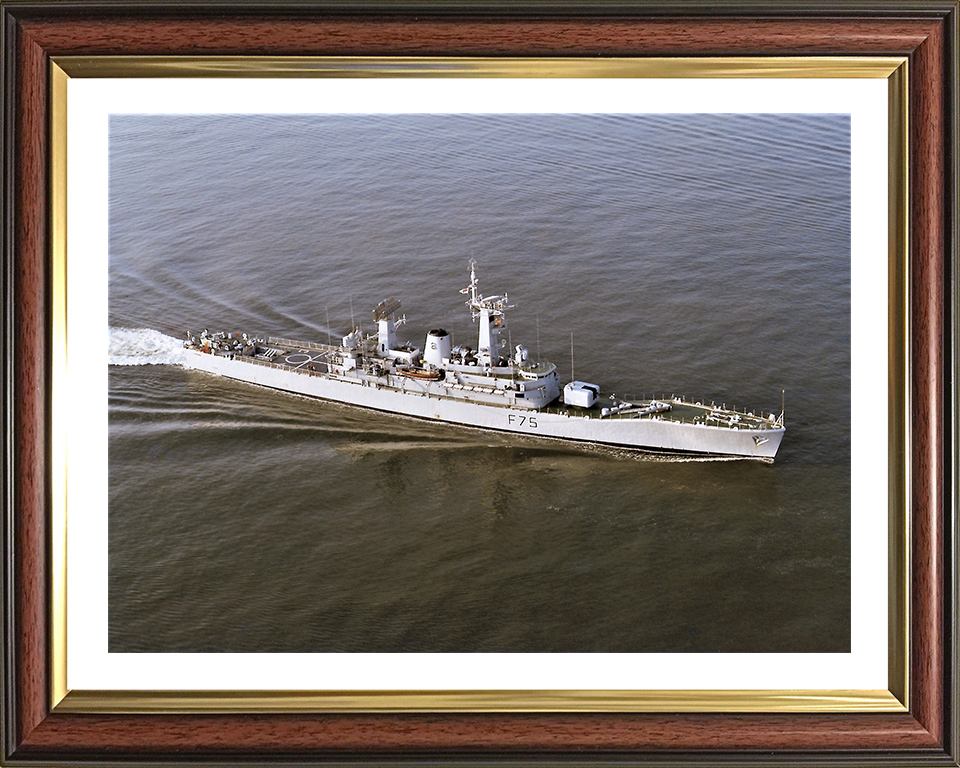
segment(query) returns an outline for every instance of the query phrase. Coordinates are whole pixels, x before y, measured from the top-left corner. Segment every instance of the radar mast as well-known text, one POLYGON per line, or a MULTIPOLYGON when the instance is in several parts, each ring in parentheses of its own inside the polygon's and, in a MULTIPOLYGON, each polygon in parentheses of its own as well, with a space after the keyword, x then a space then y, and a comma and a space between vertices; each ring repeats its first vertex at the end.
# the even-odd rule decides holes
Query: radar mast
POLYGON ((513 308, 509 303, 508 294, 485 297, 480 294, 475 260, 471 259, 469 263, 470 267, 470 285, 460 292, 464 294, 469 293, 470 297, 466 304, 471 310, 472 319, 479 321, 478 353, 477 357, 479 364, 487 366, 497 366, 500 356, 499 332, 506 327, 505 310, 513 308))

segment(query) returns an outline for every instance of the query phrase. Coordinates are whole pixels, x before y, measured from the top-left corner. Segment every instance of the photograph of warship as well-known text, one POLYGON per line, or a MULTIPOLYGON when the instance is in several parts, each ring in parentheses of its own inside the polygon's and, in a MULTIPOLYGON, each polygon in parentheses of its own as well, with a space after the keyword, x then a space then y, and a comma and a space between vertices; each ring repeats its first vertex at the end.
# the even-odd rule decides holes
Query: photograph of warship
POLYGON ((258 338, 241 332, 187 333, 185 344, 186 366, 233 379, 314 398, 462 426, 654 452, 754 459, 773 462, 785 432, 782 410, 779 415, 742 412, 705 402, 690 402, 678 396, 661 399, 642 399, 605 394, 597 384, 574 379, 562 386, 556 364, 531 358, 529 350, 519 344, 506 350, 506 313, 511 307, 507 294, 484 296, 480 294, 475 261, 470 261, 470 285, 461 291, 479 329, 477 346, 453 345, 450 333, 439 328, 428 331, 423 350, 397 341, 396 328, 407 321, 396 315, 402 304, 395 297, 384 300, 372 311, 379 328, 376 334, 364 335, 358 326, 337 345, 278 338, 258 338))

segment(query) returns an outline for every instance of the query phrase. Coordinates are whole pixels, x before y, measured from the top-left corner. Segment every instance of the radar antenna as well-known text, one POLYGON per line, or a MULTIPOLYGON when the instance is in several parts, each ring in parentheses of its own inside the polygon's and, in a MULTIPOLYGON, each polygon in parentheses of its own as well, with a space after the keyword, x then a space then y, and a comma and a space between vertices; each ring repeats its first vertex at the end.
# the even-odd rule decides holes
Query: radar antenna
POLYGON ((469 263, 470 269, 470 285, 459 292, 463 294, 470 294, 470 298, 464 303, 471 308, 472 319, 478 320, 482 310, 486 310, 494 317, 503 317, 505 310, 515 308, 509 302, 508 294, 490 296, 486 297, 479 293, 479 284, 476 272, 476 261, 472 258, 469 263))
POLYGON ((373 312, 374 318, 377 321, 389 319, 390 316, 400 309, 401 305, 400 301, 393 296, 379 303, 373 312))

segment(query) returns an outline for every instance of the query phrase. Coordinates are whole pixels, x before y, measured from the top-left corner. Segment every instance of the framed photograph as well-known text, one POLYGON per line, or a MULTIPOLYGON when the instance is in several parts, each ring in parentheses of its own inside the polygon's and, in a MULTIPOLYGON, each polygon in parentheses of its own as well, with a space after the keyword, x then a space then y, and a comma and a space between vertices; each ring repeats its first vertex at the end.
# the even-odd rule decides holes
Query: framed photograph
POLYGON ((260 5, 112 5, 3 2, 5 350, 7 419, 3 761, 27 766, 82 762, 543 763, 958 764, 955 487, 956 3, 750 6, 260 5))

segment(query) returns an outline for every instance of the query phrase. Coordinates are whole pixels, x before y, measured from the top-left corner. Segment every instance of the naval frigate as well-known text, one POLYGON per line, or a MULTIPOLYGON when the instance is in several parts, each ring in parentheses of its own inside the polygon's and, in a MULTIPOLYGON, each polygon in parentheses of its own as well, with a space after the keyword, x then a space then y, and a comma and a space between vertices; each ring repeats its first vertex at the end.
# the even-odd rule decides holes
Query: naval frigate
POLYGON ((186 366, 225 377, 309 397, 455 425, 654 452, 774 461, 785 431, 782 414, 742 411, 675 396, 655 398, 608 395, 595 383, 574 379, 561 386, 557 366, 534 358, 522 344, 505 350, 506 312, 513 308, 506 293, 484 297, 480 292, 475 261, 470 262, 470 285, 460 291, 478 327, 477 346, 453 345, 451 335, 440 327, 427 332, 423 349, 397 341, 397 329, 407 318, 396 316, 402 305, 395 297, 384 300, 372 311, 378 333, 364 334, 358 326, 340 339, 340 344, 310 342, 274 337, 261 338, 241 332, 188 332, 185 344, 186 366))

